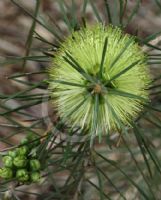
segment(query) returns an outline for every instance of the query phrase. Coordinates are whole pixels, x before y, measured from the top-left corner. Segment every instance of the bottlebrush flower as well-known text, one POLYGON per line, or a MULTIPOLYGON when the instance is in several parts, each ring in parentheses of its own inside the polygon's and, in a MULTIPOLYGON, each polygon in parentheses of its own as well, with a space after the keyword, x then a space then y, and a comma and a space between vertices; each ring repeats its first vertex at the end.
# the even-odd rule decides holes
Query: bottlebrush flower
POLYGON ((148 95, 147 88, 150 82, 149 71, 146 62, 146 57, 141 50, 141 49, 135 41, 135 38, 127 34, 124 34, 119 28, 110 26, 106 27, 100 24, 95 26, 83 28, 69 36, 60 48, 54 57, 53 62, 49 70, 49 74, 50 78, 49 82, 49 86, 54 105, 56 105, 59 115, 64 122, 72 127, 79 127, 88 132, 93 136, 108 133, 112 130, 116 130, 122 128, 120 124, 129 125, 132 120, 136 118, 136 117, 143 107, 143 104, 148 101, 148 95))

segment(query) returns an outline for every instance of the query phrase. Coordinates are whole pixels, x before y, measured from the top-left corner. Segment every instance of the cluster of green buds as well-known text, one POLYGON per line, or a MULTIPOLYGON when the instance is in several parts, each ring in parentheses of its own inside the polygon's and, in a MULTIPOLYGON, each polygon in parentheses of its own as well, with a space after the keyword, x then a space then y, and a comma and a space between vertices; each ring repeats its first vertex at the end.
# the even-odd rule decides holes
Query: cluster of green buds
POLYGON ((1 177, 7 180, 17 180, 18 182, 25 183, 39 182, 41 177, 40 172, 41 168, 41 164, 36 153, 36 149, 40 143, 40 139, 36 136, 30 133, 21 141, 21 142, 18 148, 15 149, 11 151, 9 151, 4 155, 2 159, 4 167, 0 169, 0 177, 1 177))

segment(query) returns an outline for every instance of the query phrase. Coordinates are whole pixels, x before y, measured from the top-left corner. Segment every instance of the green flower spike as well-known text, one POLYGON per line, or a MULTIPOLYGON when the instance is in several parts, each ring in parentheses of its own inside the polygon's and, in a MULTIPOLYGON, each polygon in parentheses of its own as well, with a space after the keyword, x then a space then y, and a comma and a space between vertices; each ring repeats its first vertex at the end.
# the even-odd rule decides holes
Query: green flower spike
POLYGON ((121 128, 123 124, 128 125, 134 120, 142 109, 144 104, 149 100, 148 95, 147 88, 150 82, 150 77, 145 56, 136 42, 134 37, 123 33, 119 28, 110 26, 106 27, 102 25, 95 25, 97 26, 83 28, 79 31, 73 33, 61 46, 54 58, 52 65, 49 70, 50 79, 49 86, 53 100, 54 106, 56 106, 61 119, 67 124, 73 127, 79 127, 89 132, 92 136, 105 134, 112 130, 116 130, 121 128))

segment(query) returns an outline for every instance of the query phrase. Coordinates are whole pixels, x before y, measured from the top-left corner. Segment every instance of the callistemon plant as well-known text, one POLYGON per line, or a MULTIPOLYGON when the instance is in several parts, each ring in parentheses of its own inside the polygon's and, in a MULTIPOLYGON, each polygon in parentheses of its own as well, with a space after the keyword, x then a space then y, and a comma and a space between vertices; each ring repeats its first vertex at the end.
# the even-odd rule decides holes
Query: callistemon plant
POLYGON ((122 32, 119 28, 111 26, 106 27, 103 25, 99 24, 91 27, 89 26, 71 34, 62 44, 55 56, 49 71, 50 75, 50 89, 54 105, 56 105, 58 112, 62 120, 73 127, 79 127, 86 130, 92 136, 97 135, 106 134, 114 130, 121 129, 122 124, 129 125, 136 117, 148 100, 148 95, 147 88, 150 82, 149 71, 147 65, 146 57, 136 42, 134 37, 131 36, 122 32))
POLYGON ((12 23, 4 20, 0 25, 1 30, 0 49, 8 58, 0 58, 1 73, 0 98, 0 129, 1 133, 0 144, 1 163, 0 168, 0 199, 77 200, 104 200, 108 199, 129 200, 161 200, 161 154, 161 136, 160 132, 161 124, 161 66, 161 57, 159 16, 161 8, 160 0, 147 1, 107 0, 70 0, 51 0, 46 1, 38 0, 25 1, 11 0, 0 2, 0 9, 5 3, 7 10, 6 14, 9 21, 13 15, 12 23), (23 42, 26 34, 26 44, 23 42), (153 15, 153 20, 149 21, 153 15), (31 20, 30 30, 28 30, 31 20))

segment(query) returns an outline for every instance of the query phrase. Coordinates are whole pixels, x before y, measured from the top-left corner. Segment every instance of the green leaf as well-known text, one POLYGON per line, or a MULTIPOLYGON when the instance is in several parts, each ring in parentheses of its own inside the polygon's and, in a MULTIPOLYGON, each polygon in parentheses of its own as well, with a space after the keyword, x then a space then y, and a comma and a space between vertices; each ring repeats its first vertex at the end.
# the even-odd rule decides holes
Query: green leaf
POLYGON ((158 32, 153 34, 152 34, 144 39, 143 40, 144 43, 147 43, 155 39, 157 38, 155 37, 159 37, 157 36, 161 35, 161 31, 158 32))
POLYGON ((153 95, 155 95, 155 96, 161 93, 161 91, 157 91, 156 92, 152 92, 150 93, 151 97, 153 95))
POLYGON ((72 32, 73 29, 74 31, 74 28, 68 18, 66 13, 64 0, 60 0, 56 1, 58 2, 61 12, 63 16, 64 21, 67 26, 69 31, 72 32))
POLYGON ((161 128, 161 124, 160 126, 158 123, 155 123, 157 122, 153 120, 155 119, 151 119, 147 117, 144 117, 145 120, 149 122, 155 126, 159 128, 161 128))
POLYGON ((100 16, 98 8, 96 7, 93 1, 94 0, 89 0, 90 3, 96 17, 98 21, 98 22, 103 23, 103 22, 100 16))
POLYGON ((14 190, 21 193, 29 195, 38 196, 38 197, 42 195, 41 194, 33 192, 26 191, 16 188, 14 190))
POLYGON ((104 2, 105 6, 108 19, 109 24, 112 24, 112 18, 109 5, 108 0, 104 0, 104 2))
MULTIPOLYGON (((38 33, 35 31, 33 32, 35 33, 34 38, 35 38, 43 42, 44 43, 48 44, 48 45, 52 46, 57 49, 59 46, 54 44, 54 43, 49 42, 48 40, 43 37, 38 33)), ((37 49, 40 50, 40 49, 41 48, 37 49)))
POLYGON ((118 192, 123 199, 126 200, 126 199, 119 189, 118 188, 107 175, 102 169, 97 166, 96 165, 97 170, 102 174, 113 187, 116 191, 117 192, 118 192))
POLYGON ((76 4, 75 0, 72 0, 71 10, 72 22, 71 20, 72 26, 74 29, 75 30, 79 27, 77 18, 76 9, 77 11, 76 4))
POLYGON ((140 40, 141 44, 145 44, 147 46, 152 48, 153 51, 153 49, 161 51, 161 48, 158 47, 149 43, 145 43, 145 42, 140 40))
MULTIPOLYGON (((32 44, 34 31, 36 26, 36 21, 35 19, 37 18, 40 5, 40 2, 42 1, 38 0, 36 2, 36 4, 34 12, 34 17, 36 18, 34 18, 30 29, 29 32, 25 46, 26 46, 26 48, 25 57, 29 55, 30 49, 32 44)), ((26 60, 25 59, 22 65, 22 69, 24 70, 26 64, 26 60)))
POLYGON ((85 19, 86 10, 88 3, 89 0, 83 0, 82 13, 82 15, 85 19))
MULTIPOLYGON (((88 179, 85 180, 89 183, 100 192, 100 188, 88 179)), ((105 199, 112 200, 108 195, 103 192, 102 195, 105 195, 103 196, 107 198, 105 199)))
POLYGON ((106 55, 107 49, 108 39, 106 36, 103 48, 101 61, 99 73, 99 77, 102 78, 103 72, 103 67, 106 55))
POLYGON ((123 26, 123 19, 125 12, 127 4, 127 0, 123 0, 119 0, 120 7, 119 20, 121 26, 123 26), (125 1, 125 3, 123 2, 125 1))
POLYGON ((129 17, 128 18, 126 24, 125 22, 125 27, 129 26, 128 25, 136 14, 137 13, 140 6, 141 0, 137 0, 136 3, 136 4, 129 17))
POLYGON ((48 57, 43 55, 44 56, 33 56, 19 57, 11 57, 13 58, 8 57, 6 60, 2 61, 0 61, 1 66, 2 65, 5 65, 17 63, 22 61, 27 60, 39 62, 39 61, 42 62, 49 62, 50 60, 48 57))
POLYGON ((152 123, 159 128, 161 128, 161 119, 151 111, 150 110, 147 114, 151 115, 146 117, 145 115, 144 118, 148 120, 152 123))
POLYGON ((74 176, 74 172, 75 174, 76 172, 81 164, 82 164, 83 160, 82 159, 85 155, 85 150, 87 150, 87 148, 89 152, 89 144, 88 142, 85 143, 81 145, 83 146, 80 146, 84 149, 81 153, 79 150, 79 153, 75 161, 74 165, 72 165, 72 167, 70 171, 70 174, 67 179, 64 185, 64 186, 68 186, 67 185, 74 176))
POLYGON ((11 95, 7 98, 4 100, 7 101, 11 99, 13 99, 17 97, 30 91, 36 88, 42 84, 42 82, 38 82, 40 83, 36 83, 31 86, 25 90, 21 91, 18 92, 11 95))
MULTIPOLYGON (((12 132, 9 136, 8 134, 7 136, 2 138, 1 140, 5 142, 6 143, 10 137, 11 137, 19 133, 22 133, 23 130, 26 130, 30 132, 39 136, 39 134, 35 131, 32 129, 37 124, 33 124, 30 126, 25 126, 20 123, 12 118, 13 117, 7 116, 5 116, 6 120, 13 124, 14 127, 15 125, 15 129, 17 126, 17 130, 12 132)), ((5 108, 6 110, 10 110, 8 109, 7 108, 3 106, 3 108, 5 108)), ((1 104, 0 107, 2 107, 1 104)), ((41 119, 44 120, 44 118, 41 119)))
POLYGON ((131 93, 125 92, 120 90, 112 89, 108 88, 109 93, 114 94, 125 97, 129 98, 133 98, 137 100, 148 102, 149 101, 145 98, 131 93))
POLYGON ((22 6, 14 0, 12 0, 10 1, 22 10, 28 15, 36 21, 34 22, 36 22, 46 29, 48 31, 58 39, 58 41, 62 41, 62 38, 60 37, 59 36, 55 31, 54 29, 50 27, 46 24, 42 22, 36 18, 33 16, 35 15, 33 15, 27 10, 22 6))
POLYGON ((105 83, 105 87, 106 86, 112 81, 116 79, 121 76, 121 75, 125 73, 135 66, 141 61, 139 60, 131 64, 127 67, 114 76, 109 80, 105 83))
MULTIPOLYGON (((155 57, 149 57, 149 60, 158 60, 156 61, 161 60, 161 57, 157 57, 159 56, 155 57)), ((154 62, 154 64, 155 64, 155 63, 154 62)))
POLYGON ((70 54, 66 52, 66 56, 68 57, 63 57, 66 62, 77 71, 87 80, 88 80, 93 83, 94 81, 92 77, 84 71, 84 70, 80 65, 70 54))
POLYGON ((139 185, 134 182, 129 176, 130 175, 127 175, 120 167, 119 168, 117 164, 116 166, 116 163, 112 160, 110 160, 106 158, 102 155, 96 151, 95 150, 96 155, 98 155, 100 157, 105 161, 118 170, 124 175, 131 184, 137 188, 141 195, 145 197, 145 199, 150 200, 149 198, 139 185))
MULTIPOLYGON (((26 112, 18 111, 16 112, 20 115, 21 115, 33 118, 34 117, 30 114, 26 112)), ((0 104, 0 107, 8 111, 11 111, 12 113, 12 109, 7 107, 6 105, 2 104, 0 104)), ((5 118, 7 117, 6 115, 5 118)))
POLYGON ((104 200, 104 195, 103 192, 104 194, 103 187, 103 183, 102 176, 100 175, 102 175, 98 169, 96 167, 96 173, 98 178, 99 186, 100 200, 104 200))
POLYGON ((115 26, 119 26, 120 25, 119 12, 119 2, 121 1, 117 0, 113 0, 112 5, 113 5, 112 8, 113 14, 113 18, 112 22, 113 20, 113 25, 115 26))
POLYGON ((123 54, 127 49, 132 42, 133 44, 133 38, 130 38, 126 43, 125 45, 121 50, 119 54, 118 54, 110 65, 111 68, 114 67, 114 66, 123 54))
MULTIPOLYGON (((154 200, 155 198, 155 196, 151 188, 151 186, 149 182, 150 182, 146 177, 141 168, 139 165, 138 161, 136 160, 134 155, 132 151, 126 141, 122 135, 122 139, 127 149, 130 153, 133 160, 138 170, 143 178, 147 185, 149 190, 151 193, 153 197, 154 200)), ((152 179, 152 174, 151 170, 149 172, 152 179)), ((148 165, 148 169, 151 169, 149 167, 148 165)))
POLYGON ((52 82, 60 83, 60 84, 73 86, 76 87, 87 87, 85 85, 77 84, 78 83, 69 82, 61 80, 52 80, 52 82))
MULTIPOLYGON (((96 136, 98 131, 99 131, 98 128, 98 120, 99 106, 99 94, 95 94, 94 97, 94 105, 93 114, 93 118, 91 128, 91 137, 90 146, 94 145, 93 144, 93 140, 95 136, 96 136)), ((101 134, 99 134, 99 140, 101 140, 101 134)))
POLYGON ((160 173, 161 173, 161 169, 160 165, 156 160, 154 157, 152 152, 151 151, 150 146, 148 146, 143 137, 141 132, 135 124, 133 124, 134 130, 135 135, 141 150, 144 156, 144 158, 148 168, 150 174, 152 175, 151 171, 150 166, 148 163, 148 159, 146 158, 145 151, 145 149, 148 153, 153 162, 160 173))
POLYGON ((149 59, 151 57, 159 56, 160 58, 161 54, 148 54, 149 59))
POLYGON ((13 75, 8 76, 7 78, 10 79, 21 77, 26 76, 34 75, 39 74, 43 74, 44 72, 44 74, 48 72, 45 71, 37 71, 33 72, 21 73, 17 73, 13 75))
POLYGON ((158 6, 161 10, 161 2, 159 0, 155 0, 155 2, 158 6))
POLYGON ((145 136, 143 138, 142 134, 140 134, 140 138, 141 138, 145 148, 147 151, 151 159, 155 165, 158 170, 158 171, 161 175, 161 164, 157 156, 152 149, 150 145, 149 147, 144 138, 145 136))
POLYGON ((161 75, 159 75, 155 77, 152 81, 152 83, 153 83, 159 80, 160 78, 161 80, 161 75))
POLYGON ((9 111, 8 111, 1 113, 0 112, 0 116, 2 116, 10 114, 14 112, 18 112, 17 111, 25 109, 36 105, 42 103, 42 99, 40 100, 34 101, 25 105, 20 106, 9 111))
POLYGON ((159 112, 161 112, 161 109, 155 107, 151 105, 147 105, 145 104, 144 106, 151 110, 159 112))

